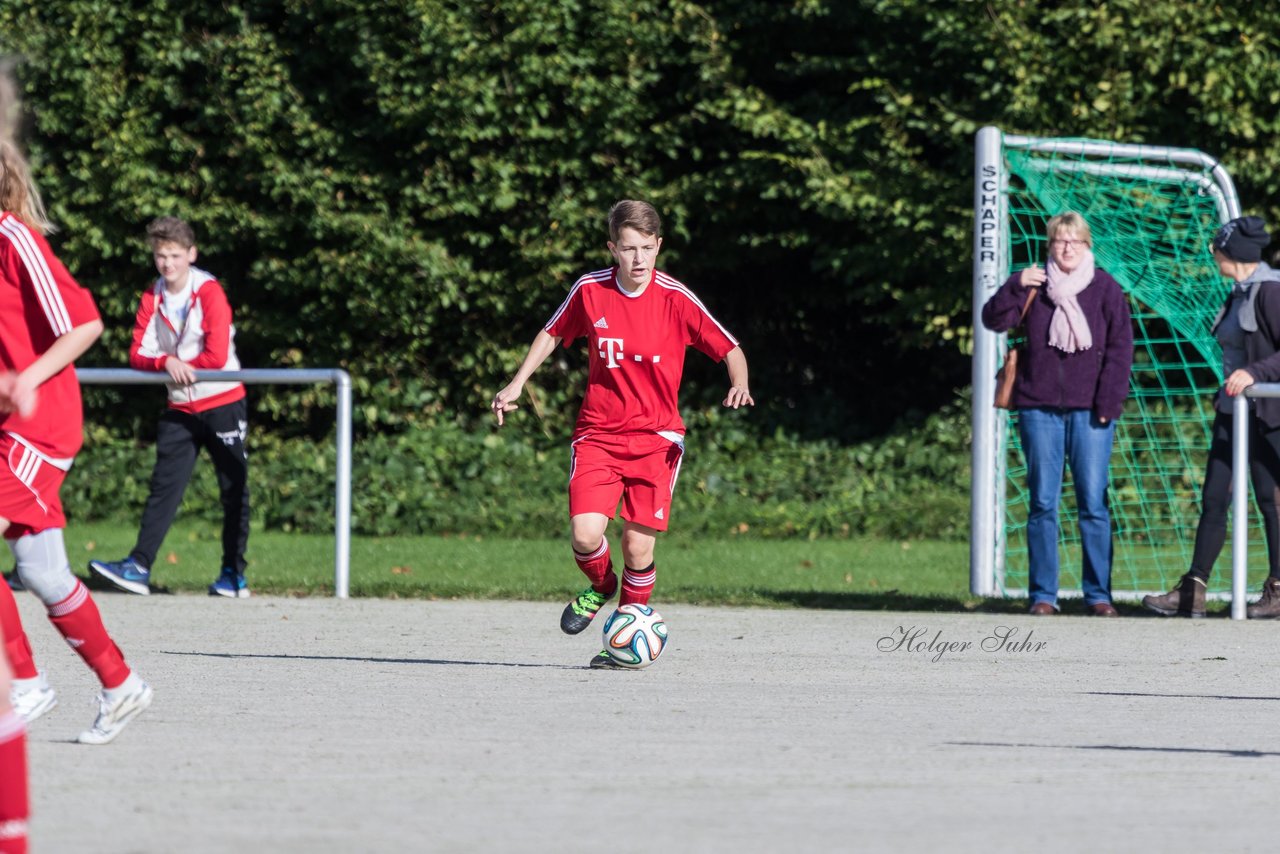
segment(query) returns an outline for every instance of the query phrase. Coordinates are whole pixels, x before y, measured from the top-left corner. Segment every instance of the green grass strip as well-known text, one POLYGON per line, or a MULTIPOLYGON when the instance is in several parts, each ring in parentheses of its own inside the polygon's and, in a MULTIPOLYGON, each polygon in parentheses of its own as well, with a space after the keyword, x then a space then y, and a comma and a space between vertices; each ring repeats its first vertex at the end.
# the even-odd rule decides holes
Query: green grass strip
MULTIPOLYGON (((677 535, 660 538, 656 558, 658 578, 653 602, 862 610, 1024 612, 1025 600, 979 599, 968 592, 968 544, 955 542, 864 538, 819 540, 685 539, 677 535)), ((350 593, 354 597, 500 599, 565 602, 582 587, 583 578, 572 561, 566 538, 530 540, 468 536, 357 537, 352 540, 350 593)), ((254 530, 250 539, 248 579, 254 594, 297 596, 333 595, 333 538, 329 536, 254 530)), ((218 574, 221 550, 217 527, 195 523, 177 524, 167 539, 151 576, 155 594, 202 593, 218 574)), ((94 523, 68 527, 67 543, 73 570, 84 577, 88 559, 117 560, 132 546, 135 532, 117 525, 94 523)), ((1123 613, 1142 613, 1135 603, 1116 603, 1123 613)), ((1080 612, 1080 603, 1067 601, 1063 613, 1080 612)), ((621 569, 614 535, 614 566, 621 569)), ((1222 611, 1226 603, 1212 603, 1211 610, 1222 611)))
MULTIPOLYGON (((778 541, 732 538, 709 540, 673 536, 660 538, 656 555, 658 578, 655 600, 702 604, 757 605, 832 608, 974 608, 978 603, 968 593, 968 547, 966 543, 869 539, 778 541)), ((418 598, 498 598, 559 601, 580 589, 583 579, 572 560, 567 536, 561 539, 525 540, 451 536, 355 537, 351 549, 351 594, 355 596, 418 598)), ((333 537, 254 530, 250 539, 248 579, 253 592, 283 595, 333 595, 333 537)), ((155 593, 202 592, 218 574, 221 550, 216 526, 177 524, 166 540, 152 573, 155 593)), ((88 559, 115 560, 127 554, 136 532, 111 524, 72 524, 66 533, 73 571, 84 574, 88 559)), ((614 565, 622 568, 614 535, 614 565)))

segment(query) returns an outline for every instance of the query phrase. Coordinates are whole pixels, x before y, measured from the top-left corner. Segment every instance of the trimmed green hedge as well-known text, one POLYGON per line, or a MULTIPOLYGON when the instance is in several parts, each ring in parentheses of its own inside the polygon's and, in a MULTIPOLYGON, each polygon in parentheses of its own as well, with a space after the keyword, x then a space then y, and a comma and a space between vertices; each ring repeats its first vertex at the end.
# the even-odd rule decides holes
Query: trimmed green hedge
MULTIPOLYGON (((783 536, 964 531, 965 425, 956 409, 924 421, 969 380, 973 133, 986 123, 1029 135, 1083 136, 1200 148, 1218 157, 1235 176, 1245 208, 1276 221, 1280 206, 1280 59, 1272 4, 1187 3, 1183 0, 1067 0, 1051 3, 791 0, 228 0, 6 0, 0 3, 0 53, 16 53, 31 119, 26 139, 59 232, 53 245, 102 306, 108 332, 82 365, 123 365, 138 291, 153 274, 141 230, 152 216, 177 213, 197 226, 203 262, 224 280, 236 311, 238 347, 246 367, 337 366, 352 372, 357 405, 356 523, 360 531, 562 530, 564 442, 583 384, 582 351, 556 354, 531 382, 546 421, 493 435, 484 408, 578 273, 605 265, 603 214, 618 197, 647 197, 667 215, 663 267, 689 284, 745 345, 759 408, 744 418, 711 411, 724 389, 724 368, 690 357, 684 401, 692 430, 677 527, 783 536)), ((255 394, 255 489, 259 521, 309 530, 328 527, 332 390, 283 387, 255 394)), ((129 440, 152 429, 155 396, 143 407, 123 389, 86 390, 94 431, 67 488, 72 513, 137 517, 151 452, 129 440)), ((217 513, 205 478, 198 512, 217 513)))
MULTIPOLYGON (((688 453, 677 490, 673 530, 711 536, 808 537, 874 534, 898 537, 964 538, 968 529, 969 432, 966 404, 961 400, 921 423, 905 424, 885 438, 844 447, 830 441, 804 441, 782 433, 759 439, 748 428, 749 413, 710 409, 689 413, 688 453)), ((469 430, 452 423, 403 434, 357 437, 353 463, 353 523, 356 533, 372 535, 446 533, 541 537, 558 535, 566 529, 567 437, 544 434, 523 410, 502 429, 469 430)), ((334 453, 332 443, 250 434, 254 520, 273 528, 321 533, 332 529, 334 453)), ((87 442, 62 491, 71 519, 109 519, 135 525, 146 497, 153 452, 148 445, 114 440, 103 428, 90 428, 87 442)), ((216 523, 221 517, 212 467, 202 460, 182 512, 216 523)))
MULTIPOLYGON (((53 241, 71 268, 94 292, 108 320, 108 333, 84 364, 123 364, 137 292, 151 274, 141 229, 155 215, 174 212, 195 222, 207 267, 225 280, 236 314, 245 366, 340 366, 352 371, 364 427, 378 433, 484 417, 484 400, 512 374, 528 342, 579 273, 606 265, 602 217, 618 197, 649 197, 667 216, 663 266, 690 285, 740 340, 751 360, 759 430, 849 441, 883 433, 915 406, 932 412, 968 380, 974 132, 988 122, 1016 132, 1199 147, 1221 159, 1237 180, 1244 206, 1276 218, 1280 177, 1280 58, 1272 4, 1133 0, 991 3, 926 0, 378 0, 6 0, 0 4, 0 50, 27 57, 19 69, 33 119, 27 136, 38 175, 62 232, 53 241)), ((322 436, 327 427, 323 393, 283 387, 262 392, 260 424, 283 434, 322 436)), ((578 373, 556 362, 537 376, 552 426, 564 430, 573 414, 578 373)), ((93 390, 96 417, 126 436, 128 414, 109 390, 93 390)), ((723 371, 689 371, 690 399, 704 404, 723 391, 723 371)))

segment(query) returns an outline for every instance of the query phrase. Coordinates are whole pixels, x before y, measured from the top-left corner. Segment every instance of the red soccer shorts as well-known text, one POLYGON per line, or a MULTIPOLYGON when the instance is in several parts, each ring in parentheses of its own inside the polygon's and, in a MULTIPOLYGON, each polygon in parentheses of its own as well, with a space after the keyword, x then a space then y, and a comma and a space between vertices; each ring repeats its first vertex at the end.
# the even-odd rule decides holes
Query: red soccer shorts
POLYGON ((572 442, 569 484, 569 511, 571 517, 584 513, 600 513, 613 518, 621 498, 622 516, 625 520, 660 530, 667 530, 672 498, 684 451, 683 444, 654 433, 631 433, 627 434, 587 434, 572 442))
POLYGON ((65 519, 59 495, 60 488, 66 473, 6 433, 0 433, 0 517, 11 523, 3 536, 10 539, 52 528, 65 528, 65 519))

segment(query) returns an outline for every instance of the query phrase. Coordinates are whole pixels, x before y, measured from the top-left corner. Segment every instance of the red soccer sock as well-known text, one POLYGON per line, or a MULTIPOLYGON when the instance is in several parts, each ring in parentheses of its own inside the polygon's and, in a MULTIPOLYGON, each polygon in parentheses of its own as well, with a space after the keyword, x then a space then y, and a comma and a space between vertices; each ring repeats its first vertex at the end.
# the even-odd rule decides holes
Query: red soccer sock
POLYGON ((29 813, 28 781, 25 742, 25 729, 22 719, 11 710, 0 716, 0 781, 4 781, 0 787, 0 854, 27 854, 27 820, 29 813))
POLYGON ((83 583, 77 581, 75 590, 66 598, 48 609, 49 619, 70 645, 97 675, 104 688, 116 688, 131 674, 121 652, 108 634, 96 605, 83 583))
POLYGON ((584 555, 574 550, 574 558, 582 572, 586 575, 595 591, 611 597, 617 588, 617 578, 612 569, 611 557, 607 537, 602 537, 602 541, 597 550, 589 554, 584 555))
POLYGON ((649 599, 655 582, 656 574, 655 564, 651 563, 647 568, 635 570, 625 566, 622 581, 622 592, 619 605, 634 604, 648 604, 649 599))
POLYGON ((5 653, 10 665, 13 677, 19 679, 29 679, 38 675, 34 661, 31 647, 22 626, 15 598, 7 583, 0 579, 0 627, 2 627, 5 653))

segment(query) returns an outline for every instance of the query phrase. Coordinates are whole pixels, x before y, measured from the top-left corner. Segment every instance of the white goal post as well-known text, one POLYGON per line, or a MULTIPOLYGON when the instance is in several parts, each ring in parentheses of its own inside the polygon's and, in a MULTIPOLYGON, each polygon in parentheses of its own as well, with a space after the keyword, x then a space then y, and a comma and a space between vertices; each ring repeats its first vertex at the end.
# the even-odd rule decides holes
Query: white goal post
MULTIPOLYGON (((351 443, 352 397, 350 375, 341 369, 249 369, 235 371, 195 371, 197 381, 239 382, 247 384, 335 384, 337 393, 336 428, 335 516, 334 534, 335 544, 334 576, 335 598, 349 598, 351 503, 351 443)), ((76 368, 77 377, 82 385, 159 385, 171 381, 165 373, 106 368, 76 368)))

